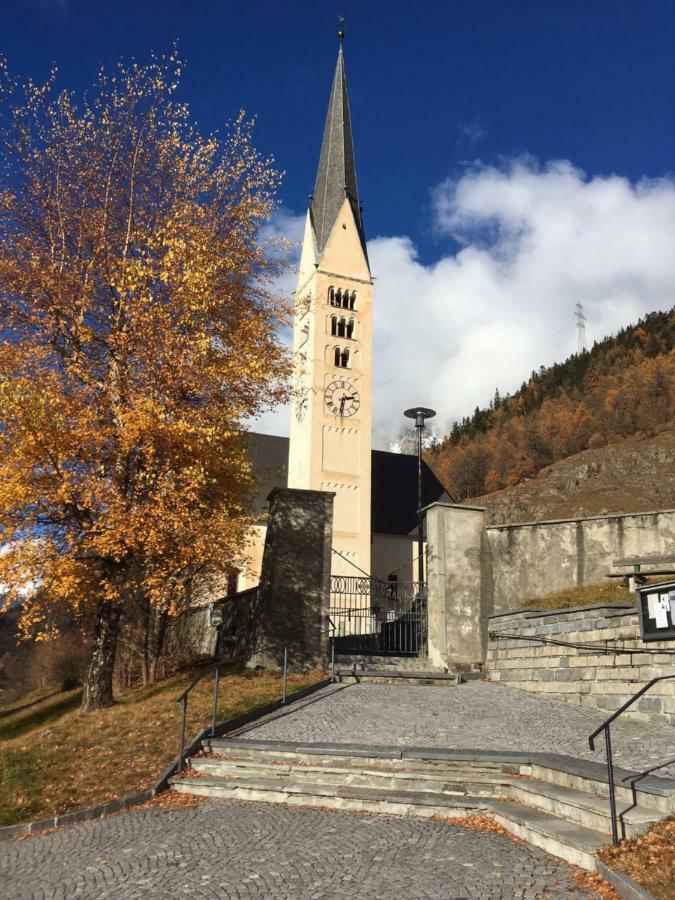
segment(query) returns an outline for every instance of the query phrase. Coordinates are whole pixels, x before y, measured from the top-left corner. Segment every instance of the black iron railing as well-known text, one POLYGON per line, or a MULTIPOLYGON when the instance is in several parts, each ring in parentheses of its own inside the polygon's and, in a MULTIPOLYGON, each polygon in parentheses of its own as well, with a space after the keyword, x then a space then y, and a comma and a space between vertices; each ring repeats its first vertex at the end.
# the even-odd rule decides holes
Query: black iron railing
POLYGON ((616 808, 616 791, 613 767, 612 748, 610 727, 612 723, 654 685, 658 682, 671 679, 675 679, 675 675, 667 675, 654 678, 633 695, 630 699, 597 728, 589 737, 590 750, 595 751, 595 738, 604 730, 610 809, 613 845, 617 846, 619 842, 618 827, 618 818, 616 808))
POLYGON ((422 582, 383 581, 368 577, 346 576, 333 576, 331 580, 331 605, 329 611, 330 620, 335 632, 331 645, 337 652, 346 654, 401 655, 416 656, 426 654, 427 636, 427 617, 426 584, 422 582))
POLYGON ((426 582, 387 581, 369 577, 333 575, 331 579, 331 605, 341 607, 369 607, 389 601, 405 604, 426 596, 426 582), (339 598, 339 603, 334 603, 334 598, 339 598))

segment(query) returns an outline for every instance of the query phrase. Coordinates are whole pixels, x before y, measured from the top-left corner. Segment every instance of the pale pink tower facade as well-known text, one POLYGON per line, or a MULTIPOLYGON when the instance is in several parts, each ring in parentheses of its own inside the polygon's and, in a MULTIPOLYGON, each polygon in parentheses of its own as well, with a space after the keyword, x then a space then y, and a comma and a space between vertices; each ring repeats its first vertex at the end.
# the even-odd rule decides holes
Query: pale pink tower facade
POLYGON ((355 575, 371 572, 372 284, 359 200, 343 52, 341 44, 331 92, 315 186, 307 215, 296 291, 294 325, 295 390, 292 409, 288 469, 288 487, 335 492, 332 567, 333 574, 355 575))

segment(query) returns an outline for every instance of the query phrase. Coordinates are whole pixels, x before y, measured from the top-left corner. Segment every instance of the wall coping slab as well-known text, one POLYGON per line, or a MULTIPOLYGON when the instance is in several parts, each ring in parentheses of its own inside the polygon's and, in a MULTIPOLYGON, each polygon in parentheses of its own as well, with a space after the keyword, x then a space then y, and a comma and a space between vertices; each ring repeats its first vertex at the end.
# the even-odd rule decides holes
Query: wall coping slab
POLYGON ((546 520, 533 521, 518 523, 505 523, 497 525, 490 525, 486 526, 486 530, 497 530, 512 529, 545 525, 598 521, 616 520, 627 518, 636 518, 675 513, 675 509, 661 509, 642 512, 632 513, 610 514, 586 517, 580 517, 546 520))

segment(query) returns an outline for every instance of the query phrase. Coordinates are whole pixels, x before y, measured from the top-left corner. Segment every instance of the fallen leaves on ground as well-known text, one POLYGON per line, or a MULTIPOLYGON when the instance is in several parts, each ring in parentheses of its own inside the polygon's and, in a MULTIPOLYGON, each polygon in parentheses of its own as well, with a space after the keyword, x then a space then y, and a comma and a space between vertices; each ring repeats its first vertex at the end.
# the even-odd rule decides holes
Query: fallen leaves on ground
POLYGON ((573 879, 577 891, 584 891, 592 895, 594 894, 603 900, 621 900, 620 896, 600 875, 586 871, 576 872, 573 879))
POLYGON ((675 894, 675 816, 669 816, 653 826, 645 834, 622 841, 618 847, 609 845, 598 851, 598 857, 608 866, 621 871, 651 893, 658 900, 671 900, 675 894))

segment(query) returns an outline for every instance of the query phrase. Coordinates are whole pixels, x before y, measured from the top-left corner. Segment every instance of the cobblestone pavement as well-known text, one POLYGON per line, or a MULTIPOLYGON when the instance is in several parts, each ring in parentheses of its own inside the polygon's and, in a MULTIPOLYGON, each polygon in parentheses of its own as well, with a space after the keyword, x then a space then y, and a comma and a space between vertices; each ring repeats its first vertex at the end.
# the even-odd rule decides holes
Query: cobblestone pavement
POLYGON ((90 900, 184 897, 283 900, 334 898, 402 900, 468 898, 515 898, 590 897, 584 890, 574 893, 575 869, 535 848, 525 847, 497 834, 483 833, 438 821, 377 816, 211 800, 197 807, 133 811, 9 844, 0 844, 0 884, 4 900, 36 900, 46 898, 84 898, 90 900))
MULTIPOLYGON (((387 745, 559 753, 604 762, 604 742, 596 753, 589 750, 588 736, 607 716, 601 712, 584 709, 496 684, 472 682, 459 686, 353 685, 256 727, 241 736, 250 739, 387 745)), ((640 771, 671 761, 670 767, 661 768, 653 774, 675 776, 675 741, 672 726, 646 725, 623 719, 612 726, 612 740, 615 764, 640 771)))

